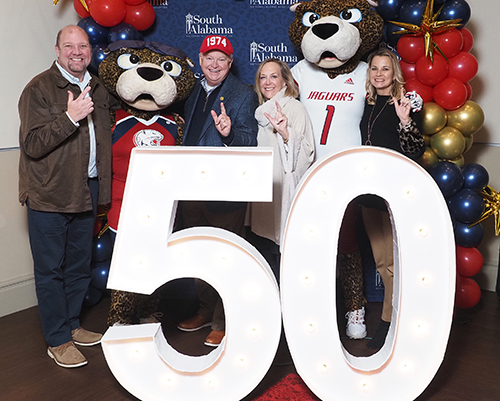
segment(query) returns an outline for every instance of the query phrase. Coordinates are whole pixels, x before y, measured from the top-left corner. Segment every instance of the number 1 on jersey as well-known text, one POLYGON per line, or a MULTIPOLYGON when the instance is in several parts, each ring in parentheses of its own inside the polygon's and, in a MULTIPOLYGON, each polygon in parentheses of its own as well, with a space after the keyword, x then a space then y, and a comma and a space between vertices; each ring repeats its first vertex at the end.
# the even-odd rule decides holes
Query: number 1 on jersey
POLYGON ((335 106, 331 105, 327 105, 326 107, 327 113, 321 136, 320 145, 326 145, 329 131, 333 117, 335 110, 335 106))

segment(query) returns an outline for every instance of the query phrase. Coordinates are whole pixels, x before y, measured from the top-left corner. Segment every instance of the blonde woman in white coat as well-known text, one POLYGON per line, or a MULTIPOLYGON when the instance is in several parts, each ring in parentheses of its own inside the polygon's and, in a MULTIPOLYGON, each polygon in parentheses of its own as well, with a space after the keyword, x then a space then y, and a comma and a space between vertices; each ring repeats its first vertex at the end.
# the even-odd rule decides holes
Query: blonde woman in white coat
POLYGON ((256 109, 255 116, 259 126, 257 139, 258 146, 274 148, 273 183, 273 201, 264 203, 252 203, 250 207, 250 221, 251 231, 258 236, 271 241, 259 241, 256 245, 270 263, 276 274, 279 267, 279 250, 286 221, 298 182, 313 162, 315 157, 312 125, 306 109, 296 98, 299 93, 288 65, 280 60, 272 58, 262 62, 257 71, 254 88, 258 95, 260 106, 256 109), (269 252, 274 255, 265 254, 269 252))

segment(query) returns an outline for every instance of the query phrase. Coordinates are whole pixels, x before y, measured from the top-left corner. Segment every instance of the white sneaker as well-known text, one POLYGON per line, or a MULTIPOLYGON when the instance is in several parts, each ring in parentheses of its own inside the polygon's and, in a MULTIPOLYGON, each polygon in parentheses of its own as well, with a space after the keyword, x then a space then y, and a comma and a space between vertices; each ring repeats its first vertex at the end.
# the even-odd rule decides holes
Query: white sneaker
POLYGON ((348 321, 347 322, 346 331, 346 335, 351 339, 362 339, 367 335, 366 327, 364 319, 365 311, 364 306, 362 308, 351 312, 347 312, 345 316, 348 321))

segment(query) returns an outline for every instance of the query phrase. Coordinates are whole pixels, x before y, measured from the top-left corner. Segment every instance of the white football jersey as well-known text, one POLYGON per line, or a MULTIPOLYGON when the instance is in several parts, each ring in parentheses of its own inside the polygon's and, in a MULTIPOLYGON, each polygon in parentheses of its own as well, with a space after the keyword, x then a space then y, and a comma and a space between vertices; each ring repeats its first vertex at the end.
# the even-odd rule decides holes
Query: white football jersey
POLYGON ((365 86, 367 67, 366 62, 360 62, 354 71, 348 74, 339 75, 334 79, 330 79, 326 73, 315 65, 303 59, 292 68, 293 77, 299 86, 300 100, 307 110, 313 125, 316 155, 316 159, 322 158, 327 155, 349 148, 361 145, 361 135, 359 126, 363 113, 366 93, 365 86))

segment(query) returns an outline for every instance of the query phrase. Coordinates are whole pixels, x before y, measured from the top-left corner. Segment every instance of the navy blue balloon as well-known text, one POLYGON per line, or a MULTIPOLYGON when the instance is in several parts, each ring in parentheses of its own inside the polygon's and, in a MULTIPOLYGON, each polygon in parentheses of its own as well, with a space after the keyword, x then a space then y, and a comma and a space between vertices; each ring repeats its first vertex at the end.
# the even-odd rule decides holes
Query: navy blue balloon
POLYGON ((110 263, 110 259, 102 262, 92 263, 91 268, 92 269, 91 274, 91 285, 96 288, 102 291, 106 289, 107 282, 109 275, 110 263))
POLYGON ((441 190, 445 198, 451 197, 462 189, 464 181, 461 169, 455 164, 451 162, 445 161, 441 161, 432 166, 429 172, 434 179, 441 190))
POLYGON ((108 29, 108 33, 107 38, 108 43, 111 43, 122 40, 143 40, 143 36, 135 27, 128 23, 122 22, 115 26, 108 29))
POLYGON ((404 30, 404 28, 398 26, 388 22, 384 24, 382 41, 389 44, 393 47, 396 48, 398 42, 401 37, 401 35, 394 34, 394 32, 404 30))
POLYGON ((422 20, 422 16, 425 10, 426 5, 427 1, 425 0, 407 0, 401 7, 400 9, 398 21, 404 22, 420 26, 422 20))
POLYGON ((103 292, 100 290, 91 285, 89 285, 89 287, 84 298, 83 305, 85 307, 91 307, 95 305, 101 300, 103 292))
POLYGON ((400 9, 402 5, 406 0, 380 0, 376 9, 377 13, 385 20, 394 20, 398 17, 400 9))
POLYGON ((448 206, 451 213, 455 220, 465 223, 470 224, 478 220, 484 211, 484 207, 485 207, 483 198, 473 189, 464 188, 448 200, 448 206))
POLYGON ((93 20, 92 17, 87 17, 80 20, 77 25, 86 31, 89 37, 90 44, 93 45, 99 43, 107 42, 108 28, 100 25, 93 20))
POLYGON ((462 166, 462 171, 464 178, 464 188, 468 188, 478 190, 482 189, 488 184, 489 180, 489 175, 487 171, 484 167, 476 163, 466 164, 463 168, 462 166))
POLYGON ((454 229, 455 239, 456 245, 463 247, 478 247, 483 239, 484 233, 484 229, 480 223, 468 228, 468 224, 456 221, 454 223, 454 229))
POLYGON ((106 43, 99 43, 101 44, 96 44, 92 46, 92 56, 91 61, 88 68, 93 74, 98 75, 99 66, 102 60, 103 60, 108 56, 105 52, 108 46, 106 43))
POLYGON ((97 263, 107 261, 111 259, 113 248, 113 244, 110 236, 108 230, 99 238, 97 237, 93 239, 92 250, 92 262, 97 263))
POLYGON ((471 8, 465 0, 447 0, 441 12, 438 19, 443 21, 448 20, 457 19, 461 19, 460 23, 464 26, 468 23, 471 15, 471 8))

